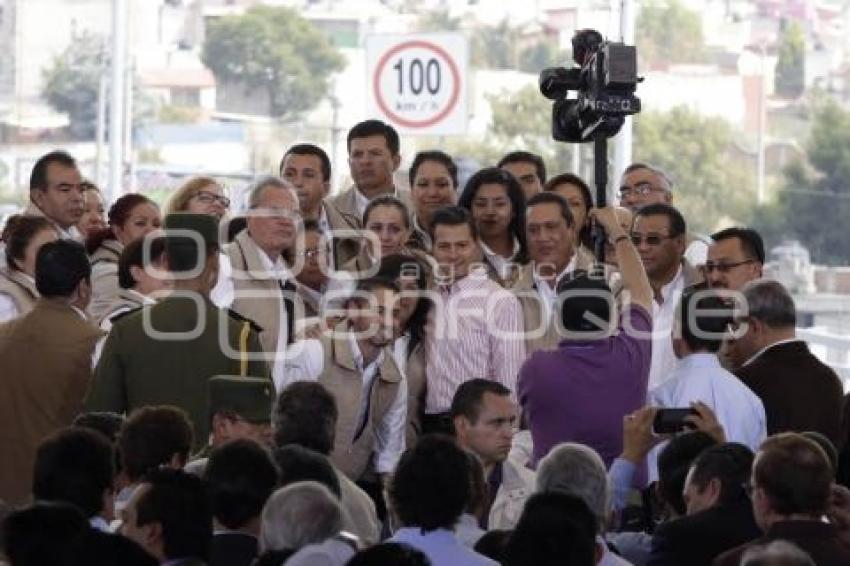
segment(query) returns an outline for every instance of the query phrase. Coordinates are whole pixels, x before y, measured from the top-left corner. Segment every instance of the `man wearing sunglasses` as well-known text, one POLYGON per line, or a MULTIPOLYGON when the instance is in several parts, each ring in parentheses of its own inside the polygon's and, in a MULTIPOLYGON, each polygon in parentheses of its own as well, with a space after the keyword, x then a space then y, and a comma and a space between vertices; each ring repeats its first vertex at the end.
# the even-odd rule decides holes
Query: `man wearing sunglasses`
MULTIPOLYGON (((621 179, 619 193, 620 205, 634 212, 645 206, 652 204, 663 204, 672 205, 673 201, 672 187, 673 183, 669 175, 658 167, 643 163, 633 163, 626 168, 621 179)), ((693 233, 686 233, 686 248, 684 256, 693 266, 699 266, 705 263, 707 254, 707 249, 710 244, 709 238, 693 233)))
POLYGON ((702 282, 702 278, 684 256, 686 247, 686 223, 680 212, 668 204, 653 203, 645 206, 636 212, 630 236, 639 254, 653 291, 653 332, 652 359, 648 388, 653 389, 662 383, 672 372, 677 362, 670 338, 676 307, 684 289, 702 282))
POLYGON ((712 288, 738 291, 748 282, 761 278, 765 256, 764 245, 761 236, 754 230, 747 228, 734 227, 722 230, 712 235, 713 244, 709 246, 707 260, 703 268, 703 272, 707 282, 712 288))

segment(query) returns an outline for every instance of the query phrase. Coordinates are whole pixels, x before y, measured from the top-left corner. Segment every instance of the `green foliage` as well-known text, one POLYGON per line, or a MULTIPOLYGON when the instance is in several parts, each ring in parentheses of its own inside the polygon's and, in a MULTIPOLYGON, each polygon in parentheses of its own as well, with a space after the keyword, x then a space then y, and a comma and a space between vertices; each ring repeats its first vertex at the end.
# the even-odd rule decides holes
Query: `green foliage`
POLYGON ((819 263, 845 265, 850 264, 850 253, 844 228, 850 215, 850 111, 845 110, 832 100, 827 99, 818 102, 814 110, 812 127, 807 147, 807 163, 800 161, 794 162, 785 169, 783 182, 775 202, 759 210, 755 220, 756 227, 762 231, 769 246, 777 244, 784 239, 799 239, 811 252, 813 260, 819 263))
POLYGON ((705 58, 702 26, 699 14, 683 6, 679 0, 664 0, 656 2, 643 4, 639 12, 636 23, 636 44, 641 60, 651 65, 662 63, 682 63, 699 62, 705 58))
POLYGON ((558 66, 573 66, 570 54, 565 50, 560 50, 555 42, 551 41, 541 41, 526 48, 520 52, 519 59, 519 70, 525 72, 537 74, 544 68, 558 66))
POLYGON ((42 72, 43 82, 42 95, 51 107, 68 115, 71 135, 78 139, 92 139, 95 135, 97 116, 99 84, 101 76, 109 64, 103 38, 87 32, 82 32, 65 51, 55 58, 51 66, 42 72))
POLYGON ((796 98, 803 94, 804 88, 804 63, 805 39, 803 31, 799 24, 791 21, 784 30, 780 39, 779 50, 775 75, 775 89, 777 94, 789 98, 796 98))
POLYGON ((417 23, 417 29, 421 32, 442 32, 457 31, 460 29, 461 21, 459 18, 451 17, 448 10, 425 11, 420 17, 417 23))
POLYGON ((711 233, 724 218, 744 223, 749 220, 754 193, 750 188, 752 183, 746 172, 732 167, 726 155, 733 141, 734 133, 728 123, 721 119, 702 117, 683 106, 666 113, 648 112, 635 117, 633 161, 656 164, 670 174, 674 182, 674 205, 682 211, 692 231, 711 233))
POLYGON ((284 118, 293 118, 314 107, 328 92, 328 76, 344 67, 344 59, 325 36, 294 10, 281 7, 255 6, 239 16, 227 16, 211 22, 207 28, 202 60, 212 71, 218 80, 242 84, 247 91, 262 89, 268 93, 270 101, 269 115, 284 118))
POLYGON ((201 109, 176 105, 164 105, 159 108, 158 117, 160 123, 173 124, 195 123, 199 122, 202 114, 201 109))
POLYGON ((474 67, 489 69, 514 69, 518 68, 519 46, 519 31, 511 26, 506 18, 496 26, 482 26, 476 29, 471 41, 471 62, 474 67))

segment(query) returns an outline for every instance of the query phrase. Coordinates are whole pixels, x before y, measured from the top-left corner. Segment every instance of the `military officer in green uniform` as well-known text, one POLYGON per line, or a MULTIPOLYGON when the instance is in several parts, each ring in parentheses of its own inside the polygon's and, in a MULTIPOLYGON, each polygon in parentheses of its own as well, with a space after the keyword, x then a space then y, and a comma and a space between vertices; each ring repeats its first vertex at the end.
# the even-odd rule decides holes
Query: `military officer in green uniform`
POLYGON ((267 380, 247 377, 216 376, 210 379, 208 385, 210 408, 210 431, 209 443, 184 467, 187 472, 202 476, 210 453, 221 445, 236 439, 250 439, 268 447, 272 444, 271 414, 275 397, 274 385, 267 380))
POLYGON ((174 292, 156 304, 129 313, 116 321, 106 341, 85 403, 87 411, 110 411, 127 414, 136 408, 149 405, 173 405, 186 410, 194 426, 196 451, 207 444, 210 428, 209 380, 216 375, 251 376, 266 380, 273 386, 258 338, 258 328, 251 322, 231 312, 218 309, 208 297, 217 279, 219 251, 217 224, 212 216, 180 213, 167 216, 164 225, 166 232, 166 263, 174 278, 174 292))

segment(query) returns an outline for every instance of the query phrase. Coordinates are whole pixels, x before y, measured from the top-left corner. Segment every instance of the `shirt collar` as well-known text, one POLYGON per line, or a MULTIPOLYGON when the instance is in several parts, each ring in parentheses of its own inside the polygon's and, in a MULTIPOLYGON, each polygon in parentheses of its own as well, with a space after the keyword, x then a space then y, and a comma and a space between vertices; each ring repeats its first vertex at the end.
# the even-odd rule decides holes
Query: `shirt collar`
MULTIPOLYGON (((565 267, 558 275, 555 280, 555 287, 556 289, 558 284, 567 274, 575 271, 577 262, 576 259, 576 254, 574 253, 568 264, 565 267)), ((533 265, 531 270, 534 284, 539 290, 541 287, 549 288, 548 281, 539 274, 536 265, 533 265)))
POLYGON ((668 298, 675 289, 683 284, 683 270, 681 262, 675 276, 671 281, 661 287, 660 293, 663 303, 667 303, 668 298))
POLYGON ((494 251, 482 240, 479 241, 480 245, 485 256, 492 261, 493 258, 505 261, 511 261, 516 257, 520 250, 520 244, 516 237, 513 238, 513 249, 511 255, 507 257, 502 256, 494 251))
MULTIPOLYGON (((362 219, 364 213, 371 199, 362 194, 360 190, 355 186, 354 188, 356 205, 358 210, 359 216, 362 219)), ((399 198, 398 192, 395 186, 391 195, 397 198, 399 198)))
POLYGON ((743 363, 741 367, 745 367, 749 365, 762 355, 768 350, 777 346, 794 342, 799 342, 800 340, 796 338, 791 338, 789 339, 781 340, 769 345, 764 347, 752 356, 745 362, 743 363))
POLYGON ((716 354, 707 352, 696 352, 690 354, 679 360, 679 366, 685 368, 692 368, 701 367, 705 368, 720 367, 720 364, 716 354))
POLYGON ((156 304, 156 301, 154 299, 137 291, 133 289, 127 289, 127 293, 140 302, 144 305, 156 304))
POLYGON ((269 257, 265 251, 258 247, 258 255, 262 263, 265 270, 269 273, 274 273, 280 276, 288 276, 288 270, 281 255, 277 257, 274 262, 269 257))
POLYGON ((353 359, 358 370, 362 373, 364 373, 371 368, 380 366, 383 361, 384 353, 383 349, 379 350, 379 354, 372 363, 365 367, 363 364, 363 356, 356 338, 356 333, 350 330, 347 334, 349 345, 351 349, 353 359))
POLYGON ((84 312, 80 309, 74 305, 70 305, 71 308, 84 320, 88 320, 88 318, 84 312))
POLYGON ((453 280, 451 284, 446 285, 444 284, 438 285, 439 290, 444 293, 449 294, 459 291, 476 287, 480 281, 489 279, 486 268, 480 265, 469 270, 468 274, 461 278, 453 280))

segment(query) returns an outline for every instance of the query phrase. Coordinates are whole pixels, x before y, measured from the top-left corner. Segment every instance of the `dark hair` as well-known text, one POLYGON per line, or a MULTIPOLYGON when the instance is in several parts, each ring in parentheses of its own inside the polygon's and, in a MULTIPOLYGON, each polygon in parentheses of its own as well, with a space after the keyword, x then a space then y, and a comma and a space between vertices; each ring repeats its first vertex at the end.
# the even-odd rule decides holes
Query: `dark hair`
POLYGON ((431 566, 431 562, 425 554, 408 544, 392 542, 384 542, 360 551, 347 562, 345 566, 431 566))
POLYGON ((814 442, 823 450, 827 457, 833 471, 835 473, 838 469, 839 456, 836 448, 832 441, 823 434, 816 431, 804 431, 799 433, 802 436, 814 442))
POLYGON ((277 470, 269 452, 255 441, 244 439, 236 439, 215 448, 210 455, 204 474, 213 514, 216 520, 229 529, 234 530, 240 529, 252 519, 260 515, 266 501, 276 488, 278 481, 277 470))
POLYGON ((458 186, 458 171, 457 166, 451 156, 442 151, 436 150, 421 151, 416 154, 408 171, 409 183, 412 189, 414 185, 416 175, 420 166, 424 163, 430 161, 438 163, 445 167, 455 188, 458 186))
POLYGON ((86 239, 86 249, 89 254, 94 253, 105 241, 117 239, 114 229, 117 226, 123 227, 129 219, 133 210, 140 205, 147 204, 156 205, 150 198, 138 193, 130 193, 122 196, 116 200, 114 204, 110 207, 107 215, 108 219, 108 227, 93 233, 86 239))
POLYGON ((79 552, 74 559, 75 564, 91 566, 113 566, 117 564, 124 566, 156 566, 158 563, 156 559, 134 541, 122 535, 104 532, 94 529, 90 529, 84 534, 79 552))
POLYGON ((686 343, 691 351, 706 351, 715 353, 719 351, 726 330, 733 319, 733 308, 730 303, 708 289, 698 287, 685 289, 680 298, 677 313, 679 320, 682 340, 686 343))
POLYGON ((274 449, 274 457, 280 471, 278 487, 284 487, 290 484, 302 481, 315 481, 325 486, 340 499, 341 491, 340 481, 333 466, 328 457, 315 451, 296 444, 290 444, 274 449))
MULTIPOLYGON (((379 267, 376 277, 397 281, 400 276, 409 274, 415 269, 417 287, 420 292, 428 289, 428 268, 423 261, 412 255, 392 254, 381 258, 379 267)), ((432 305, 431 299, 426 295, 422 295, 417 298, 417 304, 411 316, 403 330, 410 332, 410 340, 407 347, 406 355, 409 357, 415 349, 424 339, 428 313, 432 305)))
POLYGON ((687 227, 686 222, 682 214, 674 207, 668 204, 662 203, 653 203, 642 207, 635 212, 635 220, 637 217, 662 216, 667 216, 670 230, 669 237, 676 237, 684 235, 687 231, 687 227))
POLYGON ((67 167, 77 168, 77 164, 74 158, 68 153, 64 151, 58 150, 46 154, 37 160, 33 167, 31 174, 29 187, 30 191, 35 190, 44 190, 48 189, 47 171, 50 164, 57 163, 67 167))
POLYGON ((659 497, 680 515, 684 515, 686 511, 686 505, 683 498, 684 483, 693 461, 705 450, 718 444, 715 439, 702 431, 689 431, 675 436, 662 450, 657 459, 659 477, 656 487, 659 497))
POLYGON ((614 296, 605 279, 590 277, 585 271, 577 270, 573 277, 566 277, 561 280, 556 287, 557 295, 556 305, 560 307, 560 320, 561 330, 569 333, 592 334, 607 333, 610 329, 614 310, 613 306, 614 296), (595 317, 603 322, 605 326, 600 326, 590 318, 595 317))
POLYGON ((720 484, 720 493, 717 505, 724 505, 733 503, 742 499, 746 494, 744 487, 749 481, 754 456, 752 451, 746 446, 738 443, 724 443, 706 449, 693 461, 691 475, 691 483, 698 487, 700 491, 704 490, 712 479, 717 479, 720 484))
POLYGON ((380 195, 372 199, 368 204, 364 210, 362 221, 364 230, 370 215, 374 209, 380 206, 387 206, 396 208, 397 210, 401 212, 403 222, 406 228, 410 229, 410 220, 408 207, 400 200, 394 196, 386 194, 388 195, 380 195))
POLYGON ((338 411, 334 397, 324 386, 316 382, 299 381, 286 386, 277 398, 273 414, 276 447, 281 447, 291 444, 296 444, 316 451, 324 455, 329 455, 333 449, 338 411))
POLYGON ((452 418, 462 416, 472 423, 476 422, 479 416, 484 397, 488 393, 501 397, 510 396, 511 393, 509 389, 500 383, 491 380, 479 378, 475 378, 462 383, 457 389, 453 397, 450 410, 450 414, 452 418))
POLYGON ((474 551, 501 564, 505 559, 505 550, 512 534, 512 530, 493 529, 486 532, 475 544, 473 548, 474 551))
POLYGON ((226 238, 227 243, 233 242, 238 234, 247 228, 247 216, 233 216, 226 220, 227 223, 226 238))
POLYGON ((388 492, 403 526, 420 528, 424 533, 442 528, 452 529, 463 512, 470 495, 467 458, 465 452, 457 446, 452 438, 444 435, 425 435, 419 439, 415 446, 403 454, 395 472, 388 492))
POLYGON ((83 546, 80 541, 90 529, 89 523, 78 508, 66 503, 56 502, 37 502, 32 505, 11 513, 2 523, 2 533, 3 551, 10 564, 16 566, 38 566, 67 564, 70 557, 83 546))
POLYGON ((294 145, 287 149, 282 158, 279 167, 279 172, 282 177, 286 158, 290 155, 308 156, 310 155, 315 156, 320 160, 320 164, 323 181, 326 182, 330 181, 331 175, 331 162, 326 152, 321 148, 316 145, 308 143, 304 143, 294 145))
POLYGON ((212 537, 212 513, 203 481, 199 478, 180 470, 162 468, 150 472, 143 481, 151 486, 139 497, 136 508, 136 525, 141 526, 156 522, 161 524, 164 554, 167 559, 184 558, 199 558, 206 561, 209 557, 212 537))
POLYGON ((73 426, 94 430, 102 434, 113 444, 117 442, 120 430, 125 420, 123 415, 112 412, 86 412, 78 415, 73 422, 73 426))
POLYGON ((36 257, 36 266, 35 281, 38 292, 44 297, 69 297, 83 280, 90 283, 91 267, 88 256, 81 245, 73 241, 61 239, 44 244, 39 250, 36 257))
POLYGON ((798 434, 792 433, 782 433, 768 437, 761 445, 753 467, 754 487, 761 488, 767 497, 774 512, 781 515, 801 514, 822 515, 828 507, 834 475, 827 456, 817 443, 798 434))
POLYGON ((502 168, 504 165, 512 163, 530 163, 535 166, 536 174, 541 184, 546 183, 547 179, 545 164, 541 156, 527 151, 513 151, 502 157, 497 164, 497 168, 502 168))
POLYGON ((542 192, 534 195, 529 199, 525 205, 525 214, 527 215, 529 209, 536 205, 549 203, 558 205, 561 210, 561 215, 569 228, 575 226, 575 219, 573 216, 568 203, 562 195, 554 192, 542 192))
POLYGON ((21 215, 12 215, 7 221, 0 239, 5 245, 8 269, 19 270, 18 266, 11 259, 23 261, 26 254, 26 249, 36 235, 45 230, 51 230, 56 233, 55 227, 44 217, 21 215))
POLYGON ((568 184, 577 187, 580 191, 584 204, 586 215, 586 220, 585 225, 581 226, 579 231, 578 238, 580 242, 590 249, 593 249, 593 239, 591 226, 589 221, 589 212, 594 206, 592 194, 590 188, 582 178, 572 173, 567 172, 558 175, 548 180, 544 187, 544 192, 555 192, 558 186, 568 184))
POLYGON ((385 278, 377 275, 372 277, 358 280, 355 289, 359 293, 373 293, 381 289, 390 290, 397 293, 399 292, 399 286, 393 279, 385 278))
POLYGON ((759 233, 755 229, 740 227, 731 227, 718 231, 711 235, 711 239, 716 242, 734 238, 738 239, 743 252, 750 258, 755 260, 763 264, 765 261, 765 252, 763 240, 759 233))
POLYGON ((323 234, 324 232, 318 220, 312 219, 307 219, 303 221, 303 232, 314 231, 320 233, 318 234, 323 234))
POLYGON ((132 274, 131 268, 136 267, 144 269, 151 266, 152 263, 158 262, 165 252, 165 238, 160 236, 149 239, 142 237, 131 242, 123 249, 119 258, 118 267, 118 276, 119 286, 123 289, 132 289, 137 283, 132 274), (146 242, 150 242, 147 246, 148 256, 146 259, 145 254, 146 242), (145 259, 150 261, 146 264, 145 259))
POLYGON ((437 226, 443 225, 450 226, 455 226, 464 225, 468 226, 473 240, 477 240, 478 236, 478 232, 474 222, 468 209, 457 206, 449 206, 438 209, 434 213, 429 228, 429 235, 434 238, 437 226))
POLYGON ((138 409, 131 413, 121 430, 118 443, 121 451, 123 467, 130 481, 136 481, 151 470, 168 463, 176 453, 183 459, 187 458, 193 442, 192 426, 186 413, 182 409, 172 406, 146 406, 138 409))
POLYGON ((547 492, 533 494, 526 502, 519 520, 507 544, 503 564, 507 566, 524 566, 529 565, 552 566, 566 564, 573 566, 593 566, 595 562, 596 540, 596 517, 586 504, 580 498, 560 492, 547 492))
POLYGON ((470 486, 470 494, 466 506, 466 512, 477 517, 479 513, 488 511, 488 488, 482 463, 478 456, 472 452, 466 451, 468 470, 468 479, 470 486))
POLYGON ((520 245, 520 249, 516 262, 525 263, 527 256, 527 247, 525 229, 525 220, 526 200, 519 182, 509 173, 498 168, 489 167, 479 170, 468 180, 458 200, 458 206, 466 209, 472 212, 473 202, 480 188, 485 184, 499 184, 504 188, 512 208, 512 218, 508 228, 509 232, 516 238, 520 245))
POLYGON ((104 492, 112 489, 114 472, 113 463, 113 449, 107 438, 93 430, 75 427, 60 430, 44 440, 37 449, 33 469, 33 494, 36 499, 52 501, 62 501, 75 505, 88 517, 94 517, 103 510, 104 492))
POLYGON ((398 133, 393 127, 379 120, 370 119, 357 124, 349 130, 347 137, 347 151, 350 151, 352 140, 356 138, 362 138, 379 135, 384 137, 388 148, 392 155, 398 155, 400 148, 400 142, 398 133))

